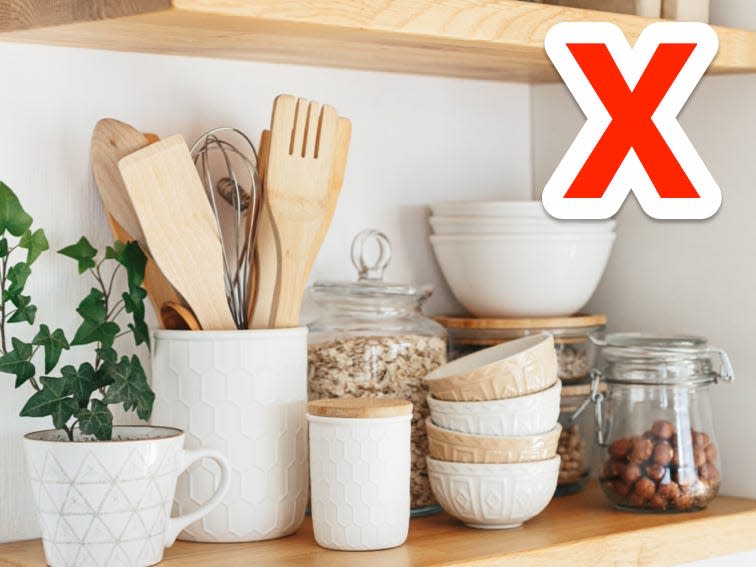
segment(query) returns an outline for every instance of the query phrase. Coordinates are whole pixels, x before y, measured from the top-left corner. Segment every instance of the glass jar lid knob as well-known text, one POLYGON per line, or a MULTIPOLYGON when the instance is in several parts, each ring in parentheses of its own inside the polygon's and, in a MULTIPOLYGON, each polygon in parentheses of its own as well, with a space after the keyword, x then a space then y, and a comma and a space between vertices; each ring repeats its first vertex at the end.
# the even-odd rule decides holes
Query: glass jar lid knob
POLYGON ((391 259, 391 246, 388 237, 383 233, 376 229, 366 229, 357 234, 352 243, 351 250, 351 256, 352 262, 358 272, 359 280, 362 281, 368 280, 379 281, 383 279, 383 274, 391 259), (373 264, 369 264, 366 260, 366 247, 370 242, 375 242, 378 247, 378 256, 373 264))

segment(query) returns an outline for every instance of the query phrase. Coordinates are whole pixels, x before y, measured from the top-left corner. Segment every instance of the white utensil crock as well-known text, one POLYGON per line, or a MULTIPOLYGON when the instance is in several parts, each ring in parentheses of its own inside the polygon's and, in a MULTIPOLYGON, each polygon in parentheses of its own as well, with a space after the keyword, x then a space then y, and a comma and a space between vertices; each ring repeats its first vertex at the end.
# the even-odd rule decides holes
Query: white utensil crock
MULTIPOLYGON (((302 327, 287 329, 231 331, 155 331, 153 352, 153 386, 156 396, 152 419, 180 427, 187 432, 187 447, 203 446, 221 451, 228 456, 231 467, 230 489, 220 505, 211 513, 182 532, 178 539, 207 542, 235 542, 273 539, 294 533, 302 523, 307 503, 308 469, 305 406, 307 399, 307 329, 302 327)), ((210 494, 218 474, 217 469, 200 464, 178 480, 175 502, 177 513, 192 510, 210 494)))
POLYGON ((162 560, 164 548, 172 545, 181 530, 213 509, 221 500, 228 488, 229 470, 226 458, 215 450, 185 451, 183 431, 165 427, 125 426, 113 427, 113 441, 81 440, 70 443, 64 432, 53 430, 30 433, 23 438, 28 471, 37 508, 46 559, 50 567, 143 567, 156 564, 162 560), (194 462, 211 458, 219 467, 218 485, 212 485, 196 510, 178 517, 169 518, 178 475, 194 462))
POLYGON ((411 453, 410 447, 412 407, 409 403, 409 414, 389 417, 343 418, 308 414, 310 447, 311 501, 314 536, 318 544, 329 549, 358 551, 386 549, 402 545, 407 538, 409 526, 411 453))

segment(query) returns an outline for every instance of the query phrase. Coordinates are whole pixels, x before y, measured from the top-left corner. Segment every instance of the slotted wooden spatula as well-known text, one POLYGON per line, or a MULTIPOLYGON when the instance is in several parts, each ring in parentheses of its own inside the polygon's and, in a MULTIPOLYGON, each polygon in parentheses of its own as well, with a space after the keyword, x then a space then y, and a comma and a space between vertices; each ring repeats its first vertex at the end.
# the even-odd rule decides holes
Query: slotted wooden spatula
POLYGON ((271 317, 271 326, 275 328, 292 327, 298 325, 303 293, 310 272, 314 246, 321 241, 328 214, 329 200, 329 185, 336 145, 338 126, 338 115, 333 107, 280 94, 274 101, 270 146, 265 177, 265 197, 275 232, 279 262, 277 270, 277 282, 271 317))
POLYGON ((122 159, 118 164, 121 174, 152 256, 165 275, 191 308, 204 330, 236 329, 226 297, 221 244, 211 208, 183 137, 175 135, 147 147, 122 159))
MULTIPOLYGON (((275 231, 266 202, 264 200, 256 240, 256 277, 250 281, 251 289, 248 295, 252 300, 250 307, 251 311, 249 318, 252 328, 265 328, 271 325, 271 315, 276 286, 278 256, 275 231)), ((332 219, 343 184, 351 135, 351 121, 341 116, 338 122, 336 149, 334 153, 327 197, 328 202, 318 241, 312 243, 311 255, 306 262, 305 268, 309 274, 332 219)), ((270 131, 266 130, 261 134, 259 157, 259 173, 264 186, 270 140, 270 131)))

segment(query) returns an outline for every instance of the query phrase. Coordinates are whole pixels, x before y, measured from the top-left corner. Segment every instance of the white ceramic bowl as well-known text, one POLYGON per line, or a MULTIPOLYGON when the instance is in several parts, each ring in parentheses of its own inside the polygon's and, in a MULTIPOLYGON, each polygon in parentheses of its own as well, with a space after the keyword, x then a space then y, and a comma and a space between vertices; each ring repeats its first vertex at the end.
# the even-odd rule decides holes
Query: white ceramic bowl
POLYGON ((473 216, 434 216, 429 218, 429 222, 435 234, 516 234, 525 233, 529 234, 552 233, 597 233, 613 231, 616 223, 612 220, 608 221, 581 221, 561 220, 549 218, 527 218, 523 217, 505 218, 473 216))
POLYGON ((427 462, 431 488, 439 503, 446 512, 473 528, 493 529, 514 528, 542 512, 550 501, 556 488, 560 462, 558 455, 549 460, 511 464, 470 464, 439 461, 428 457, 427 462))
POLYGON ((434 216, 473 216, 496 217, 518 217, 541 218, 550 218, 539 200, 522 200, 518 201, 451 201, 437 202, 429 205, 434 216))
POLYGON ((558 317, 571 315, 579 311, 588 301, 594 292, 606 267, 615 237, 614 233, 593 234, 487 235, 431 235, 430 240, 442 272, 454 295, 465 308, 477 317, 558 317))
POLYGON ((560 407, 561 381, 557 381, 554 385, 547 389, 533 394, 507 399, 475 402, 460 402, 439 400, 430 395, 426 398, 430 408, 432 423, 445 429, 463 433, 479 435, 514 436, 546 433, 553 429, 558 419, 560 407))

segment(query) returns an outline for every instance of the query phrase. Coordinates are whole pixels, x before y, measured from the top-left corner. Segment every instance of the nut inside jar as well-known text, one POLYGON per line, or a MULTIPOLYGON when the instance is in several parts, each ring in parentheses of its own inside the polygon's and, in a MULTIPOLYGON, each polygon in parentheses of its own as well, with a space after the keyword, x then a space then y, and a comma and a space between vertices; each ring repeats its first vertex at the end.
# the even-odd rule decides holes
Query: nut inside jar
POLYGON ((608 448, 608 458, 604 463, 599 477, 602 489, 617 507, 659 512, 672 511, 684 512, 702 509, 718 494, 720 483, 720 475, 717 465, 717 450, 707 433, 690 428, 678 432, 672 422, 657 419, 642 435, 617 439, 608 448))

